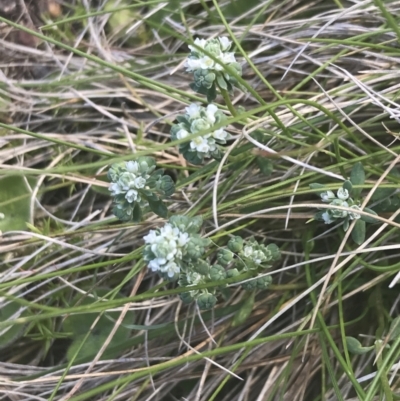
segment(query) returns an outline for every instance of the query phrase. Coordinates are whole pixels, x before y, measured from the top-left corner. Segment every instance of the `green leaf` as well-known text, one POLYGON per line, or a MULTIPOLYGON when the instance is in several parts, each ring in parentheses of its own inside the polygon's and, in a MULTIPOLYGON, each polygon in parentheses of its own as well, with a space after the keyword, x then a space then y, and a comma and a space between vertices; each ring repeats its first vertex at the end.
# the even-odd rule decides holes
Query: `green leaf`
POLYGON ((319 195, 320 194, 326 191, 326 187, 324 185, 317 183, 312 183, 309 185, 310 189, 314 190, 318 190, 319 188, 319 191, 315 191, 315 193, 319 195))
POLYGON ((389 197, 395 193, 396 191, 396 189, 390 188, 377 188, 374 192, 371 198, 371 201, 376 202, 374 201, 382 200, 389 197))
POLYGON ((255 291, 252 291, 248 296, 241 308, 237 311, 233 318, 232 325, 232 327, 236 327, 244 323, 248 318, 250 316, 254 306, 255 302, 255 291))
POLYGON ((349 193, 351 197, 353 187, 352 184, 352 182, 348 180, 346 180, 343 184, 343 188, 346 189, 349 193))
POLYGON ((211 87, 211 88, 207 90, 207 101, 208 103, 212 103, 215 99, 217 95, 216 87, 215 82, 211 87))
POLYGON ((374 349, 374 346, 364 347, 361 344, 356 338, 348 336, 346 336, 346 344, 348 349, 350 353, 357 355, 361 355, 366 353, 374 349))
POLYGON ((366 224, 364 220, 358 219, 356 222, 354 227, 351 233, 352 239, 359 245, 363 243, 365 239, 366 231, 366 224))
POLYGON ((187 151, 183 153, 182 153, 185 159, 190 163, 195 165, 199 165, 202 164, 203 160, 203 157, 199 156, 198 152, 194 151, 187 151))
MULTIPOLYGON (((363 185, 365 182, 365 172, 363 167, 361 163, 359 162, 353 166, 350 177, 350 180, 353 185, 363 185)), ((361 193, 361 188, 357 188, 357 189, 354 188, 352 193, 355 198, 359 197, 361 193)))
MULTIPOLYGON (((118 318, 121 312, 105 312, 99 319, 97 323, 78 353, 77 358, 91 358, 96 355, 110 333, 113 329, 118 318)), ((63 332, 68 333, 72 336, 73 341, 67 352, 68 361, 72 359, 78 350, 87 333, 99 314, 99 312, 88 313, 73 314, 68 316, 65 320, 62 328, 63 332)), ((131 331, 127 326, 134 321, 134 311, 128 311, 109 344, 109 347, 113 347, 126 340, 129 336, 131 331)), ((72 301, 73 306, 79 302, 79 306, 103 302, 98 300, 110 291, 106 289, 98 289, 96 292, 96 299, 88 296, 81 300, 82 296, 80 293, 72 301)), ((101 359, 115 358, 116 354, 112 352, 111 353, 106 350, 101 359)), ((122 298, 122 295, 117 295, 114 299, 122 298)))
POLYGON ((226 82, 222 75, 218 74, 217 73, 216 77, 218 85, 221 89, 226 90, 228 89, 227 83, 226 82))
POLYGON ((132 221, 136 223, 138 223, 142 221, 142 211, 140 205, 137 203, 135 203, 134 206, 132 213, 132 221))
POLYGON ((257 156, 255 160, 257 165, 259 168, 261 173, 267 177, 269 177, 273 171, 273 164, 271 160, 267 158, 259 156, 257 156))
POLYGON ((392 341, 397 339, 400 335, 400 316, 395 318, 394 318, 391 323, 389 331, 389 341, 392 341))
POLYGON ((166 218, 168 214, 168 209, 164 203, 160 200, 155 200, 157 201, 152 200, 148 200, 150 209, 156 214, 161 217, 166 218))
POLYGON ((161 328, 167 327, 170 324, 168 323, 163 323, 165 324, 149 325, 134 325, 136 324, 130 325, 122 325, 125 327, 132 330, 145 330, 143 331, 152 330, 157 330, 161 328))
MULTIPOLYGON (((9 326, 6 328, 0 329, 0 332, 5 332, 2 334, 0 334, 0 349, 7 347, 11 343, 21 336, 24 332, 25 326, 20 324, 9 326)), ((17 302, 11 301, 0 309, 0 322, 5 322, 9 320, 21 307, 17 302)), ((27 315, 29 313, 25 310, 19 317, 27 315)))
MULTIPOLYGON (((8 176, 0 179, 0 211, 4 216, 4 218, 0 218, 0 231, 6 232, 16 230, 26 230, 26 223, 30 221, 30 206, 31 194, 22 176, 8 176)), ((35 180, 31 179, 27 179, 32 188, 35 184, 35 180)))
MULTIPOLYGON (((367 223, 377 223, 378 221, 378 220, 374 218, 369 216, 361 215, 361 220, 365 221, 367 223)), ((376 215, 377 217, 377 213, 373 210, 369 208, 364 208, 364 211, 373 215, 376 215)))

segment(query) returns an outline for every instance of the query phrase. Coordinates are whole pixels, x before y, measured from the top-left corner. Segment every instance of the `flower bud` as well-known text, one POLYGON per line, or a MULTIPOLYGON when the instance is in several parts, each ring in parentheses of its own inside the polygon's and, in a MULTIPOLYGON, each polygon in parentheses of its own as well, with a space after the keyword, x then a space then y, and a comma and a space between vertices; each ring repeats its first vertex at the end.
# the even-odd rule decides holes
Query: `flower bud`
POLYGON ((238 270, 235 267, 234 269, 230 269, 226 270, 226 278, 230 278, 238 276, 240 274, 238 270))
POLYGON ((349 198, 349 194, 348 190, 343 188, 339 188, 337 192, 337 198, 341 200, 347 200, 349 198))
POLYGON ((231 238, 228 243, 227 245, 230 250, 235 253, 239 253, 243 248, 243 240, 240 236, 236 236, 232 238, 231 238))
MULTIPOLYGON (((337 219, 338 218, 345 218, 348 214, 348 212, 344 210, 334 209, 330 209, 330 214, 333 218, 337 219)), ((339 199, 335 199, 329 204, 331 205, 343 207, 349 207, 348 203, 346 201, 339 199)))
POLYGON ((193 270, 200 274, 204 276, 208 274, 210 270, 210 266, 209 265, 206 261, 200 259, 194 263, 193 264, 192 266, 193 270))
POLYGON ((194 300, 190 293, 191 292, 185 292, 178 295, 184 304, 189 304, 194 300))
POLYGON ((197 299, 197 303, 200 309, 204 310, 213 308, 215 305, 217 301, 217 299, 213 294, 207 293, 202 293, 197 299))
POLYGON ((199 237, 192 236, 186 246, 187 256, 189 260, 196 260, 201 258, 205 252, 205 248, 203 244, 202 238, 198 236, 199 237))
POLYGON ((217 257, 218 263, 219 263, 224 266, 228 265, 233 259, 234 255, 230 250, 224 249, 220 249, 217 255, 217 257))
POLYGON ((201 118, 199 118, 192 121, 190 128, 192 134, 193 134, 197 132, 206 130, 210 128, 211 126, 211 124, 207 121, 201 118))
POLYGON ((171 177, 167 175, 166 175, 159 177, 159 178, 156 183, 156 189, 161 192, 166 196, 170 196, 174 193, 175 189, 175 185, 171 177))
POLYGON ((216 38, 208 40, 204 48, 206 51, 212 54, 216 57, 217 57, 220 55, 221 51, 221 42, 216 38))
POLYGON ((272 281, 272 280, 271 276, 262 276, 264 277, 259 277, 246 282, 242 283, 242 288, 246 290, 253 290, 258 289, 262 290, 268 288, 272 281))
POLYGON ((200 69, 196 69, 194 72, 194 77, 195 85, 198 87, 202 87, 207 89, 211 88, 215 80, 216 76, 216 74, 207 70, 200 69))
POLYGON ((329 191, 323 192, 320 194, 322 202, 330 202, 336 198, 334 193, 332 191, 328 190, 329 191))
POLYGON ((212 266, 210 270, 210 279, 213 281, 218 281, 223 280, 225 279, 227 275, 225 270, 222 266, 215 264, 217 265, 212 266))
POLYGON ((279 260, 281 256, 279 247, 275 244, 271 243, 266 248, 268 251, 270 255, 270 259, 274 261, 277 260, 279 260))
POLYGON ((269 276, 266 276, 260 277, 255 280, 257 289, 262 289, 260 290, 266 289, 269 287, 272 282, 272 277, 268 275, 269 276))

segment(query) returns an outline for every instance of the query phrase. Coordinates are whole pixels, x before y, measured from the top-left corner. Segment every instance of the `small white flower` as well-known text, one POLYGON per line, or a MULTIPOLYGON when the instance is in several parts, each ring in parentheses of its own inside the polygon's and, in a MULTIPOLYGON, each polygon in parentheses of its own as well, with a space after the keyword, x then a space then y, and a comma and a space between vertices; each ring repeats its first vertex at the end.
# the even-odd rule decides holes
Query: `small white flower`
POLYGON ((212 133, 212 135, 214 138, 223 142, 225 142, 228 137, 229 134, 222 128, 220 128, 212 133))
POLYGON ((186 61, 184 65, 186 67, 188 72, 194 71, 200 68, 201 68, 201 63, 199 59, 195 58, 189 57, 186 61))
POLYGON ((254 253, 253 251, 252 259, 255 263, 260 264, 264 261, 265 261, 266 257, 262 251, 255 251, 254 253))
MULTIPOLYGON (((349 216, 351 220, 356 220, 361 218, 361 215, 358 213, 353 212, 349 212, 349 216)), ((356 205, 352 205, 351 208, 352 209, 356 210, 357 211, 361 210, 361 208, 360 207, 356 205)))
POLYGON ((178 131, 176 135, 177 137, 177 139, 182 139, 188 136, 189 134, 188 130, 182 129, 178 131))
POLYGON ((129 203, 132 203, 136 201, 140 201, 140 198, 137 191, 135 189, 131 189, 126 193, 125 198, 129 203))
POLYGON ((139 176, 134 179, 134 184, 135 188, 141 189, 139 188, 144 188, 146 184, 146 179, 142 177, 139 176))
POLYGON ((160 235, 166 239, 174 239, 174 238, 179 232, 179 230, 171 225, 170 223, 166 223, 160 230, 160 235))
POLYGON ((150 244, 154 244, 157 240, 158 239, 158 235, 156 231, 154 230, 150 230, 148 234, 149 235, 144 236, 143 238, 145 242, 146 243, 150 244))
POLYGON ((123 192, 120 187, 118 183, 111 183, 109 187, 109 191, 111 192, 112 196, 115 196, 121 194, 123 192))
POLYGON ((160 270, 160 267, 157 261, 157 259, 152 259, 154 260, 149 261, 148 266, 152 271, 156 271, 160 270))
POLYGON ((192 103, 187 107, 185 108, 186 112, 186 113, 189 117, 191 119, 199 118, 200 116, 200 106, 194 103, 192 103))
POLYGON ((236 62, 236 60, 234 54, 235 53, 230 52, 228 53, 222 53, 218 59, 224 64, 228 65, 228 64, 236 62))
POLYGON ((215 140, 212 138, 208 138, 207 143, 208 141, 209 151, 214 152, 217 148, 215 140))
POLYGON ((345 200, 349 198, 349 193, 347 189, 343 188, 339 188, 337 192, 337 198, 342 199, 340 200, 345 200))
POLYGON ((199 273, 195 272, 188 272, 186 276, 188 283, 189 287, 190 286, 198 285, 200 282, 202 278, 202 277, 199 273))
POLYGON ((214 60, 207 56, 203 56, 199 61, 200 68, 203 69, 213 69, 213 68, 215 64, 214 60))
MULTIPOLYGON (((204 49, 205 46, 207 42, 207 40, 198 38, 196 38, 194 42, 194 44, 198 46, 199 48, 204 49)), ((193 46, 194 45, 190 45, 188 46, 190 50, 195 52, 199 52, 200 51, 193 46)))
POLYGON ((215 115, 218 110, 218 107, 213 104, 209 104, 206 109, 206 115, 207 119, 210 124, 214 124, 216 120, 216 119, 215 115))
POLYGON ((206 153, 209 152, 210 148, 210 147, 206 138, 202 137, 197 137, 190 143, 190 147, 195 150, 202 153, 206 153))
POLYGON ((228 37, 224 36, 218 38, 218 39, 220 43, 222 52, 223 51, 228 51, 232 43, 232 41, 230 41, 228 37))
POLYGON ((335 199, 335 196, 333 192, 329 190, 327 191, 320 194, 320 195, 323 202, 330 202, 331 200, 335 199))
POLYGON ((126 168, 128 172, 135 174, 138 172, 139 168, 139 164, 135 161, 129 161, 127 162, 126 163, 126 168))
POLYGON ((3 220, 5 217, 4 213, 0 213, 0 220, 3 220))
POLYGON ((178 274, 180 273, 180 269, 178 265, 174 262, 170 262, 164 267, 163 267, 162 271, 167 273, 168 277, 172 277, 176 274, 178 274))
POLYGON ((321 216, 325 223, 326 224, 330 224, 335 220, 332 220, 330 214, 327 212, 329 211, 325 211, 321 216))
POLYGON ((252 246, 246 245, 243 250, 243 255, 248 258, 251 258, 253 254, 253 250, 252 246))
POLYGON ((185 232, 180 232, 179 235, 178 242, 178 246, 181 247, 185 246, 189 241, 189 234, 185 232))

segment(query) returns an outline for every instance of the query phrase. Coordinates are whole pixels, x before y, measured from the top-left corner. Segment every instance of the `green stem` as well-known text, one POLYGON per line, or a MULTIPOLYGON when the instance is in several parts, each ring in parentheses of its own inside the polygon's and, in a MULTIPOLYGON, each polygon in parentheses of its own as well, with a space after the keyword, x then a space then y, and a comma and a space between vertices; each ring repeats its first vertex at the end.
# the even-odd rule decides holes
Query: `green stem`
POLYGON ((339 168, 340 172, 345 179, 347 176, 343 166, 341 163, 342 161, 340 153, 339 143, 338 138, 335 138, 333 141, 334 148, 336 157, 339 164, 339 168))
POLYGON ((219 86, 218 86, 220 90, 226 104, 233 117, 236 117, 238 114, 232 103, 227 90, 223 89, 219 86))
MULTIPOLYGON (((393 401, 393 395, 387 378, 385 372, 382 372, 380 375, 381 384, 384 392, 385 394, 385 399, 388 401, 393 401)), ((382 340, 378 339, 375 344, 376 349, 377 359, 378 375, 382 365, 382 340)))

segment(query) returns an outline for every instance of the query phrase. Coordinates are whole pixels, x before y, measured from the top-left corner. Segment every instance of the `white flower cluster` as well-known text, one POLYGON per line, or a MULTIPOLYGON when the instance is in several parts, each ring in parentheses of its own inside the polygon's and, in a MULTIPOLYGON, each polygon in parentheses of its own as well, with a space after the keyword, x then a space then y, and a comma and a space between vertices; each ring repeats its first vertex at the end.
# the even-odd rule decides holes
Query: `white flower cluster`
POLYGON ((191 56, 186 60, 185 65, 187 71, 191 72, 199 69, 208 70, 214 70, 219 71, 223 70, 223 64, 227 65, 236 62, 236 60, 233 52, 229 52, 232 42, 226 37, 218 37, 220 38, 207 40, 196 38, 194 44, 200 48, 205 50, 211 54, 220 61, 222 65, 217 63, 211 58, 203 52, 194 46, 189 45, 191 52, 191 56))
POLYGON ((326 203, 328 203, 333 206, 345 207, 350 208, 355 210, 353 211, 348 211, 336 209, 328 209, 324 211, 321 215, 321 217, 326 224, 331 224, 337 219, 346 218, 344 219, 353 220, 358 219, 362 216, 356 212, 362 209, 356 204, 354 202, 352 198, 350 198, 348 190, 344 188, 339 188, 336 195, 331 191, 329 190, 325 192, 321 193, 321 200, 326 203))
POLYGON ((124 194, 126 200, 130 203, 136 202, 140 202, 141 200, 138 190, 145 188, 147 179, 151 176, 143 172, 140 167, 139 163, 135 161, 130 161, 125 163, 125 170, 121 171, 116 180, 117 181, 110 183, 109 190, 113 196, 124 194))
POLYGON ((261 264, 267 260, 266 254, 259 249, 252 248, 254 247, 250 245, 245 245, 242 252, 244 257, 245 257, 251 260, 255 263, 257 264, 261 264))
MULTIPOLYGON (((189 135, 212 127, 216 121, 216 113, 220 110, 213 104, 209 104, 205 110, 204 117, 200 115, 201 110, 204 109, 196 104, 191 104, 189 107, 185 108, 190 124, 190 132, 184 128, 181 128, 176 134, 177 139, 183 139, 189 135)), ((194 138, 190 143, 190 149, 207 154, 216 150, 216 141, 224 143, 230 136, 222 127, 210 133, 196 138, 194 138)))
POLYGON ((147 256, 149 252, 145 253, 145 260, 149 261, 148 266, 153 271, 159 271, 166 274, 171 277, 180 272, 179 262, 182 258, 184 250, 183 249, 190 239, 189 234, 181 231, 176 227, 174 227, 168 223, 158 230, 152 230, 143 238, 154 258, 150 259, 147 256))

